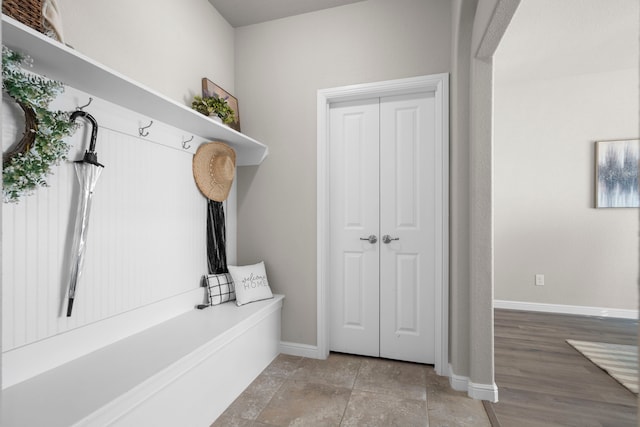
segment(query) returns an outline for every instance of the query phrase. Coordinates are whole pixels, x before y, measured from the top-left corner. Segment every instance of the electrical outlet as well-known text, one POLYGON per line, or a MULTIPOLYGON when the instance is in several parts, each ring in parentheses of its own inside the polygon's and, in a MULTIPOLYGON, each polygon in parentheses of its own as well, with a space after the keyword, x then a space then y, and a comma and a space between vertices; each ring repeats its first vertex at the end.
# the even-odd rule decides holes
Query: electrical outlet
POLYGON ((538 286, 544 286, 544 274, 536 274, 535 277, 535 285, 538 286))

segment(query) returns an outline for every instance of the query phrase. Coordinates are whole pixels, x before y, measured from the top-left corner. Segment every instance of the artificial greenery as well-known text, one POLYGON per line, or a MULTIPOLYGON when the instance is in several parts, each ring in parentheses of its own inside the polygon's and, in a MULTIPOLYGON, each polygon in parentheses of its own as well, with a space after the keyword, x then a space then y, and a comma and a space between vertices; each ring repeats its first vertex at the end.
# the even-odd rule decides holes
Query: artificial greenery
POLYGON ((64 90, 63 84, 37 75, 25 72, 20 66, 25 62, 24 56, 3 46, 2 55, 2 84, 4 91, 22 107, 26 116, 33 115, 36 121, 25 132, 23 140, 32 139, 34 144, 28 144, 20 151, 3 156, 3 197, 5 202, 18 202, 22 196, 30 194, 39 186, 47 186, 45 177, 51 173, 51 168, 65 159, 70 146, 63 140, 76 129, 76 125, 70 122, 68 112, 47 110, 48 104, 64 90))
POLYGON ((193 109, 207 116, 214 114, 218 116, 225 124, 229 124, 235 121, 235 114, 233 110, 229 105, 226 99, 215 95, 212 97, 208 97, 194 96, 194 99, 192 103, 192 109, 193 109))

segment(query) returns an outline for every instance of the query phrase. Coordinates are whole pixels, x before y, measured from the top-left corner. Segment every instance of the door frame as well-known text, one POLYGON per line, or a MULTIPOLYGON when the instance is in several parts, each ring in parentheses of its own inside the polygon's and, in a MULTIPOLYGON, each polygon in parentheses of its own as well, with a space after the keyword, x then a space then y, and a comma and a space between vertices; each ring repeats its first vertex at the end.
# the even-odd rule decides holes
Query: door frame
POLYGON ((328 281, 329 255, 330 205, 329 168, 330 164, 328 119, 330 103, 424 92, 433 92, 435 96, 436 110, 436 140, 441 142, 436 147, 436 154, 440 159, 439 168, 436 172, 437 188, 441 202, 441 209, 437 211, 436 239, 441 251, 437 252, 436 270, 435 336, 435 370, 440 375, 449 376, 448 350, 449 342, 449 156, 449 74, 438 74, 378 82, 345 86, 318 90, 317 95, 317 345, 319 358, 327 358, 329 353, 329 305, 330 301, 328 281))

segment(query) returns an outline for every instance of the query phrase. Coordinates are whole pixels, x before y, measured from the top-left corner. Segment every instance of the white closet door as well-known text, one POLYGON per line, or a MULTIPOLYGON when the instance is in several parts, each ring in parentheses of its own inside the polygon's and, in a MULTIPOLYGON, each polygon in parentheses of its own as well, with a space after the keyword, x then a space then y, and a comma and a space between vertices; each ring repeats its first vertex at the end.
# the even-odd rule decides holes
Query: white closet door
POLYGON ((331 205, 330 262, 330 293, 331 297, 330 348, 335 351, 373 356, 379 356, 379 200, 379 98, 371 100, 333 104, 330 109, 330 201, 331 205), (366 240, 369 236, 376 236, 370 240, 366 240))
POLYGON ((436 209, 442 208, 436 199, 436 164, 435 106, 433 94, 417 94, 382 98, 380 112, 381 163, 380 168, 380 229, 381 237, 380 252, 380 357, 426 363, 435 363, 435 268, 436 252, 435 240, 436 209))
POLYGON ((436 165, 435 104, 432 92, 333 104, 330 109, 330 230, 330 350, 424 363, 435 363, 436 211, 443 208, 437 199, 438 171, 436 165))

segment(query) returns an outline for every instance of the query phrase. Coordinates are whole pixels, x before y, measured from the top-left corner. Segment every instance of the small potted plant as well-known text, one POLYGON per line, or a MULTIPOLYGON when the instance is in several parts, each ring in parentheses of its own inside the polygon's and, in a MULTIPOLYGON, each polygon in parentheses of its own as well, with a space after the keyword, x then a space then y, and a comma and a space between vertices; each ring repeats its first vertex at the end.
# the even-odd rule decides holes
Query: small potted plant
POLYGON ((191 107, 195 110, 207 116, 216 116, 220 118, 224 124, 229 124, 235 121, 235 114, 225 99, 215 95, 211 97, 194 96, 191 107))

